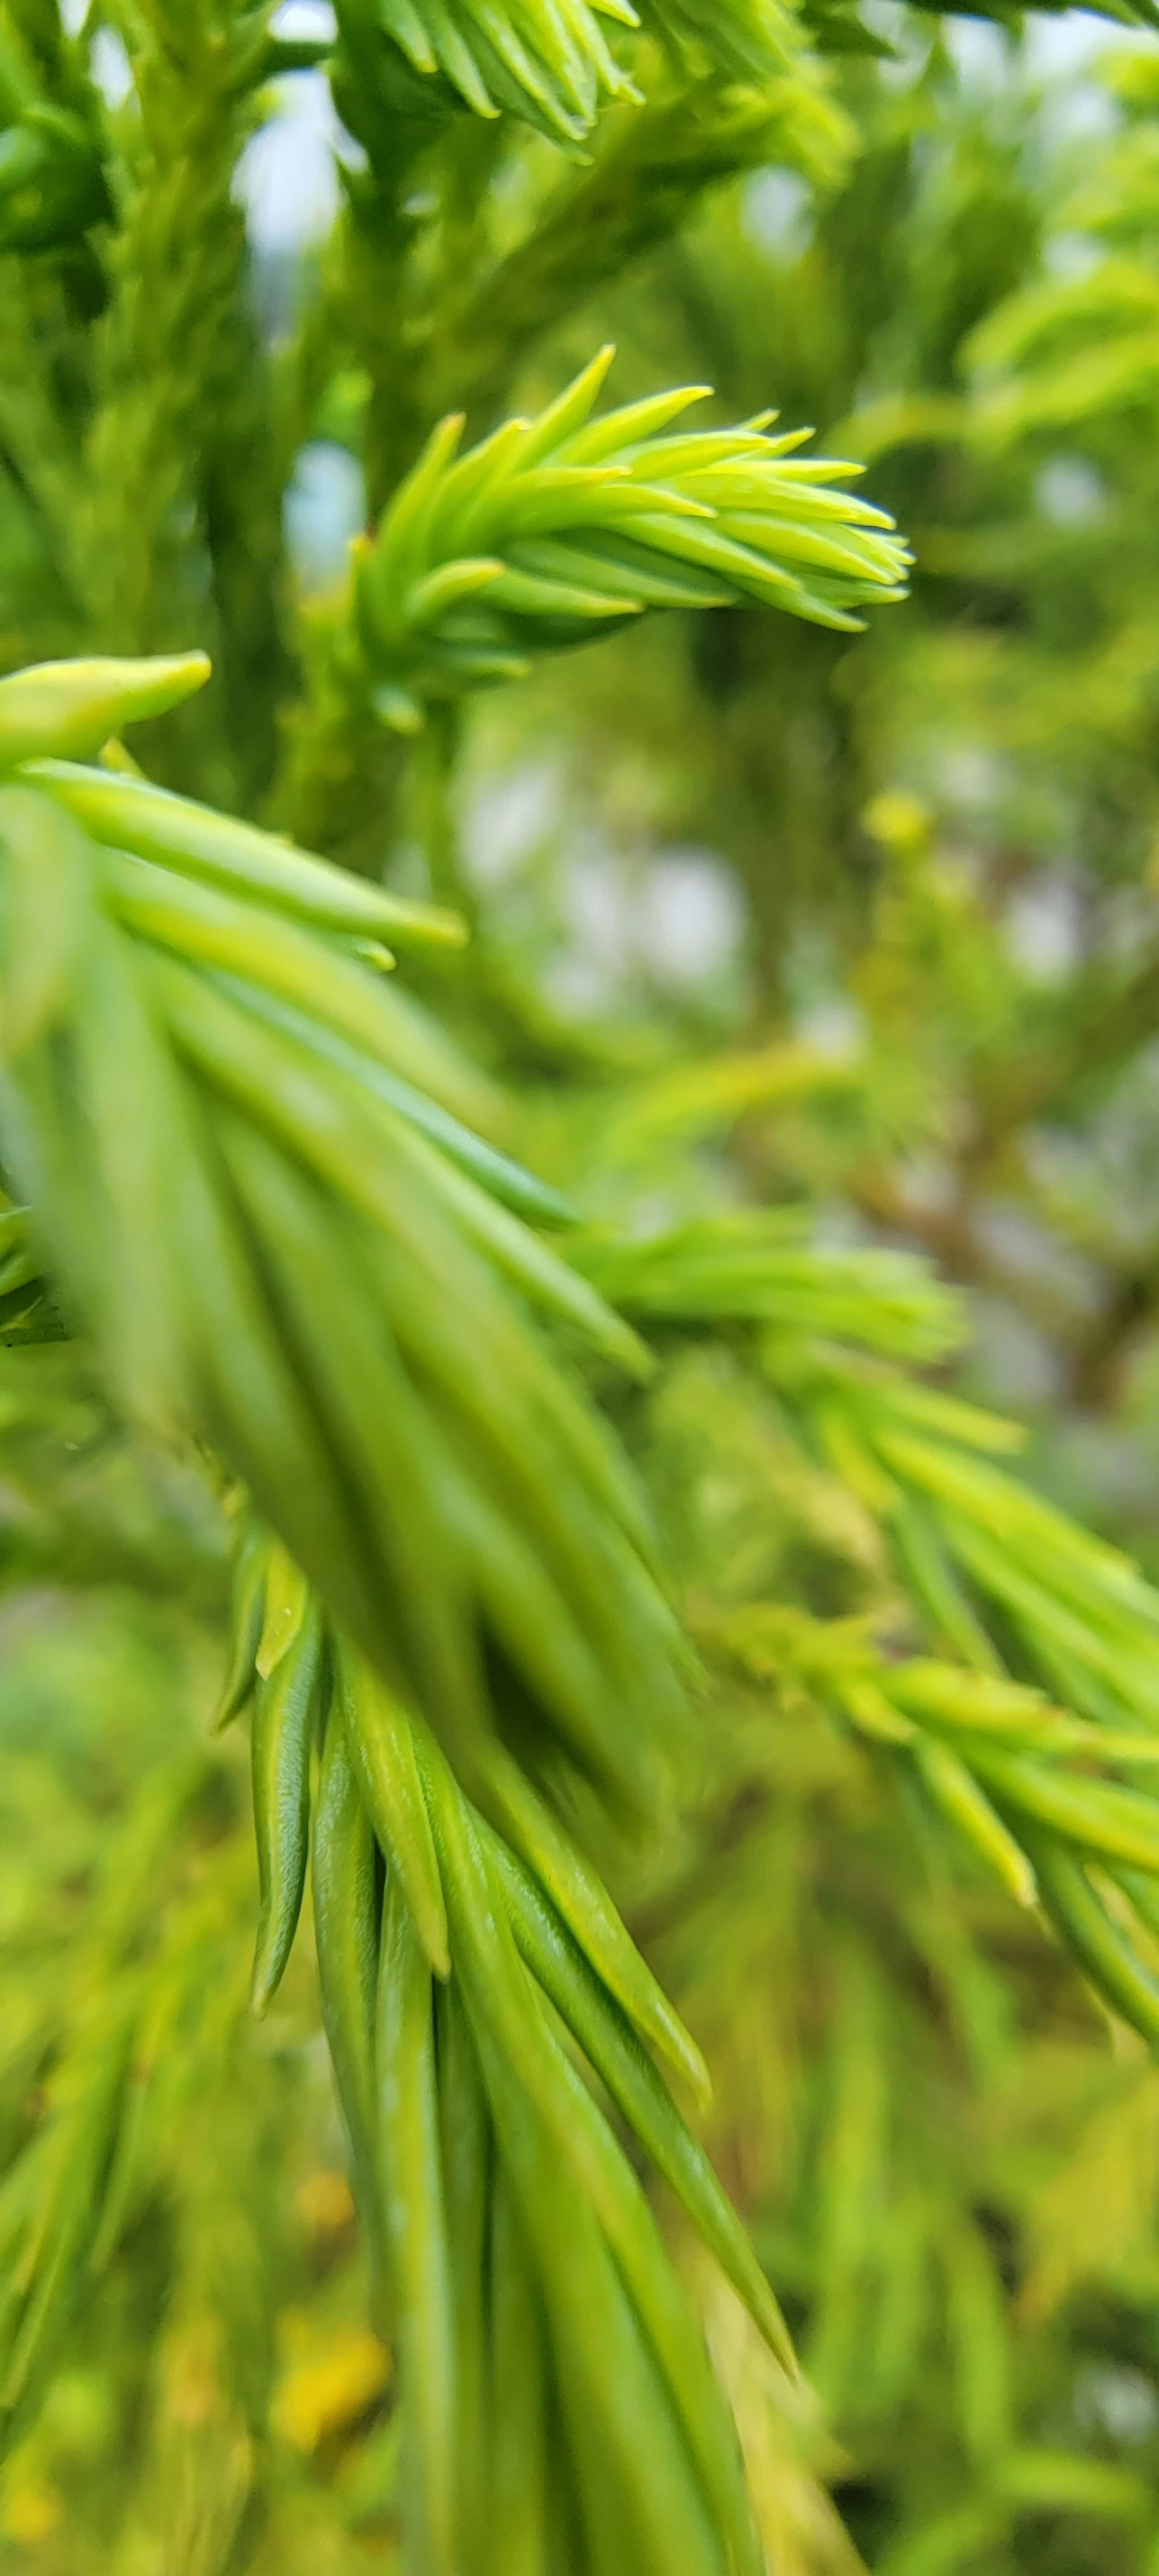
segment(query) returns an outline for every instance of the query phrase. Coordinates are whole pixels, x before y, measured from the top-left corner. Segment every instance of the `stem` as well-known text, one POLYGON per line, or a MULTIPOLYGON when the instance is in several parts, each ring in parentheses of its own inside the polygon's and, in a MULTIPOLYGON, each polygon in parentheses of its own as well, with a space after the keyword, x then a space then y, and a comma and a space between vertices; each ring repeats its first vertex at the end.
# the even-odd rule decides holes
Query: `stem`
POLYGON ((285 719, 280 770, 266 807, 265 820, 300 843, 370 878, 381 878, 394 836, 409 746, 376 718, 344 612, 331 608, 302 618, 306 665, 304 697, 285 719))
POLYGON ((433 899, 463 914, 474 932, 478 926, 478 907, 473 894, 464 883, 460 864, 458 828, 453 789, 463 741, 463 712, 459 702, 449 701, 431 705, 425 729, 415 745, 410 811, 427 869, 433 899))
MULTIPOLYGON (((256 118, 252 73, 260 30, 256 13, 222 0, 150 0, 126 22, 135 90, 120 119, 127 166, 110 264, 111 303, 96 333, 95 408, 88 440, 79 563, 93 627, 107 648, 143 654, 218 640, 221 624, 236 615, 241 531, 233 513, 248 500, 245 539, 252 542, 262 608, 248 584, 240 648, 246 667, 277 661, 276 618, 270 605, 278 579, 277 495, 259 497, 258 474, 271 449, 263 373, 257 366, 248 309, 245 219, 233 195, 238 159, 256 118), (222 492, 240 447, 255 469, 227 507, 222 492)), ((158 758, 180 770, 196 759, 198 788, 221 801, 236 801, 239 778, 229 749, 231 672, 158 735, 158 758)), ((258 749, 244 752, 241 766, 259 769, 272 744, 272 710, 258 710, 258 749)))

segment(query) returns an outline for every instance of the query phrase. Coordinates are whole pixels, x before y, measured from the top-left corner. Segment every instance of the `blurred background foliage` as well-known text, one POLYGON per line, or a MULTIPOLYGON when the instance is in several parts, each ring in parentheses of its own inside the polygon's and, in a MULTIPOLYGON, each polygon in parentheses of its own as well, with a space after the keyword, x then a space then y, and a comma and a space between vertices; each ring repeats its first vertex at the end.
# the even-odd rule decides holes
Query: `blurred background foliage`
MULTIPOLYGON (((172 122, 202 110, 215 13, 188 11, 188 50, 150 52, 164 9, 95 10, 93 56, 56 49, 56 8, 9 0, 14 70, 0 57, 0 648, 5 666, 87 645, 211 644, 220 677, 167 758, 175 781, 299 826, 323 776, 341 855, 388 816, 394 884, 462 902, 477 932, 470 957, 427 987, 505 1087, 508 1140, 598 1221, 673 1223, 756 1203, 835 1251, 918 1250, 961 1292, 966 1341, 910 1315, 878 1346, 1024 1425, 1030 1481, 1159 1572, 1159 50, 1139 33, 812 8, 782 75, 760 92, 610 111, 590 161, 560 167, 540 137, 481 124, 420 193, 384 174, 350 11, 337 102, 358 145, 328 200, 318 73, 327 13, 293 9, 222 77, 213 154, 172 122), (549 398, 604 337, 618 343, 617 398, 683 380, 712 383, 718 421, 773 405, 854 460, 915 547, 913 597, 855 638, 744 608, 652 621, 364 758, 313 756, 346 723, 327 653, 348 539, 452 402, 478 427, 549 398), (48 236, 25 198, 36 89, 56 103, 48 236), (314 693, 285 721, 287 604, 304 612, 314 693), (133 116, 111 229, 102 133, 133 116), (155 114, 137 115, 126 60, 152 64, 155 114)), ((713 2348, 736 2405, 771 2563, 785 2576, 1148 2576, 1159 2567, 1159 2077, 1142 2043, 1108 2023, 1026 1909, 936 1828, 901 1745, 847 1720, 869 1646, 884 1657, 913 1596, 857 1443, 812 1438, 802 1376, 814 1332, 844 1340, 812 1280, 763 1372, 738 1340, 681 1346, 624 1423, 658 1494, 708 1673, 699 1771, 630 1918, 713 2066, 709 2141, 792 2320, 814 2395, 791 2395, 716 2282, 701 2285, 713 2348)), ((244 1760, 207 1734, 224 1622, 224 1551, 211 1497, 134 1454, 53 1354, 34 1419, 0 1374, 2 1945, 0 2239, 16 2242, 28 2138, 61 2136, 92 2050, 133 2070, 117 2247, 96 2245, 82 2308, 0 2478, 0 2565, 50 2576, 327 2576, 396 2563, 391 2363, 373 2336, 306 1957, 258 2032, 245 2000, 253 1884, 244 1760)))

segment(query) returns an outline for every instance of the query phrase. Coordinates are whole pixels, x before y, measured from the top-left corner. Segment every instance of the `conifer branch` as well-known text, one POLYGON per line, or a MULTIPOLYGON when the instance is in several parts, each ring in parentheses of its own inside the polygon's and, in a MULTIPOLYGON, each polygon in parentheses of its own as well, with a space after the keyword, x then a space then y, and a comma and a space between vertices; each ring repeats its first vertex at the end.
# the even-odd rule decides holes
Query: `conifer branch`
POLYGON ((376 707, 386 722, 405 732, 421 722, 424 701, 522 675, 535 654, 569 648, 651 608, 721 606, 749 600, 841 628, 855 627, 860 605, 900 596, 908 557, 882 512, 827 488, 845 468, 793 458, 802 433, 771 439, 766 418, 732 431, 670 432, 667 427, 704 389, 688 389, 590 419, 612 352, 608 349, 534 422, 514 420, 456 462, 459 422, 444 422, 393 501, 357 568, 358 621, 376 707))

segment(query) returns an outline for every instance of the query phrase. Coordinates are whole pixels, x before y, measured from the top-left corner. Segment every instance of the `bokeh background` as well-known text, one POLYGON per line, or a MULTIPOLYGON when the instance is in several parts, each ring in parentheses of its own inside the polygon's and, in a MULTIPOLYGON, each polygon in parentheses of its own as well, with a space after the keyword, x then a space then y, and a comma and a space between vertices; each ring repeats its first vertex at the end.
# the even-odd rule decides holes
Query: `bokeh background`
MULTIPOLYGON (((805 1215, 820 1242, 919 1250, 962 1293, 971 1334, 955 1388, 1024 1425, 1031 1480, 1159 1574, 1159 40, 1072 12, 1019 29, 872 7, 882 49, 833 58, 813 116, 736 130, 717 187, 673 237, 663 236, 536 347, 518 394, 530 408, 611 339, 619 399, 682 379, 715 388, 705 419, 776 409, 854 462, 915 547, 913 594, 854 639, 746 610, 667 620, 543 667, 473 715, 453 784, 420 768, 391 860, 394 883, 459 899, 474 920, 477 1018, 522 1094, 522 1146, 542 1168, 586 1176, 594 1214, 638 1203, 641 1169, 664 1216, 731 1192, 805 1215)), ((729 1712, 711 1835, 691 1875, 669 1854, 636 1924, 710 2052, 719 2085, 711 2142, 801 2337, 814 2398, 765 2382, 730 2308, 714 2329, 748 2426, 779 2576, 1126 2576, 1159 2568, 1159 2076, 998 1894, 922 1873, 865 1764, 801 1694, 758 1746, 744 1705, 729 1712)), ((252 1901, 247 1850, 197 1827, 168 1861, 165 1816, 123 1819, 159 1745, 199 1738, 220 1646, 221 1536, 199 1489, 104 1454, 83 1420, 54 1425, 75 1461, 43 1566, 44 1422, 22 1428, 0 1383, 8 1432, 0 1530, 19 1583, 3 1612, 0 1700, 6 2123, 16 2137, 48 2017, 101 1981, 126 1871, 154 1871, 175 1969, 157 2036, 169 2194, 143 2206, 0 2489, 0 2567, 52 2576, 225 2576, 243 2568, 326 2576, 395 2563, 390 2364, 363 2321, 363 2276, 305 1963, 259 2040, 246 2026, 237 1913, 252 1901)), ((691 1576, 744 1586, 757 1550, 772 1582, 829 1618, 863 1611, 881 1574, 860 1509, 722 1376, 692 1364, 670 1384, 651 1434, 658 1482, 687 1497, 679 1538, 691 1576)), ((321 75, 292 77, 242 166, 256 308, 273 347, 286 339, 337 207, 339 134, 321 75)), ((356 371, 298 456, 286 511, 293 580, 324 603, 363 517, 356 371)), ((9 486, 0 489, 6 663, 44 629, 44 569, 9 486)), ((291 0, 286 32, 326 31, 326 10, 291 0)), ((103 33, 99 77, 115 98, 125 65, 103 33)))

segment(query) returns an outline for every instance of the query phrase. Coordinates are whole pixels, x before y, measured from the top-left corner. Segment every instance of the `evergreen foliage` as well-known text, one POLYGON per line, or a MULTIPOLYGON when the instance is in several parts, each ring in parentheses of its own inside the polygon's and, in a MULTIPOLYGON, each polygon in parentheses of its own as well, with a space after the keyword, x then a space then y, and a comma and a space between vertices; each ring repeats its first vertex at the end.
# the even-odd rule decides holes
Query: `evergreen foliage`
POLYGON ((97 0, 80 28, 50 0, 0 4, 0 1168, 0 1398, 6 1582, 0 2528, 15 2565, 208 2576, 399 2563, 412 2576, 785 2576, 1159 2566, 1153 2477, 1112 2448, 1156 2435, 1154 2196, 1159 2024, 1159 1609, 1147 1516, 1080 1476, 1056 1430, 1125 1403, 1148 1428, 1144 1350, 1154 1314, 1151 815, 1154 59, 1146 41, 1110 57, 1114 141, 1080 168, 1007 40, 1002 87, 973 94, 937 24, 771 0, 343 0, 317 40, 238 0, 97 0), (462 856, 465 787, 549 734, 576 808, 611 821, 618 778, 646 763, 652 830, 709 839, 748 897, 752 942, 733 989, 676 1000, 630 969, 584 1018, 551 993, 567 848, 490 902, 462 856), (237 179, 284 76, 321 68, 344 126, 339 213, 277 328, 264 325, 237 179), (358 458, 367 525, 313 592, 286 539, 295 467, 319 439, 358 458), (987 1317, 1052 1373, 1054 1446, 986 1397, 987 1317), (1061 974, 1018 952, 1014 901, 1065 888, 1083 923, 1061 974), (751 222, 770 164, 797 175, 767 238, 751 222), (857 1010, 843 1054, 817 1042, 818 1010, 857 1010), (622 343, 625 400, 604 399, 605 331, 622 343), (978 798, 962 754, 1000 751, 978 798), (1101 1174, 1133 1175, 1130 1219, 1101 1174))

